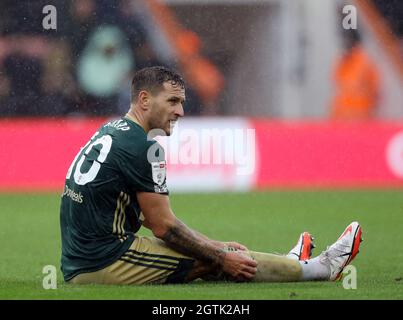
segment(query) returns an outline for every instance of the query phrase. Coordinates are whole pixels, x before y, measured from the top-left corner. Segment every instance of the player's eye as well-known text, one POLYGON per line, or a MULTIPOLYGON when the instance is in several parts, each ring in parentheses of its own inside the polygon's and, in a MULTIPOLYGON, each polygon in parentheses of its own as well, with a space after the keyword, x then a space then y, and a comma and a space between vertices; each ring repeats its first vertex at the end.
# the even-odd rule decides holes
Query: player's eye
POLYGON ((167 100, 169 101, 171 105, 174 105, 178 103, 179 101, 179 99, 174 98, 172 99, 167 100))

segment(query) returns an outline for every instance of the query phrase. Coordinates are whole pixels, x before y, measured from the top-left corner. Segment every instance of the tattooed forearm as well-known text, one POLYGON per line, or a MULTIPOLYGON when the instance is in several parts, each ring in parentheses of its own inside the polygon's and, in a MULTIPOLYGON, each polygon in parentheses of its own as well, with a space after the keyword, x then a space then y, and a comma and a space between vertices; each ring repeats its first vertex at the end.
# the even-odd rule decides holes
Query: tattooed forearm
POLYGON ((174 225, 168 229, 168 230, 162 238, 170 247, 184 254, 188 255, 197 259, 210 262, 216 264, 221 265, 225 252, 221 249, 217 247, 212 244, 208 240, 189 228, 183 223, 180 220, 176 219, 174 225))
POLYGON ((214 241, 210 239, 207 237, 208 236, 202 234, 195 230, 192 230, 196 235, 197 236, 204 240, 209 241, 214 241))
POLYGON ((210 243, 219 248, 222 249, 226 247, 224 243, 220 241, 216 240, 213 240, 202 234, 195 230, 192 230, 195 234, 206 241, 210 242, 210 243))

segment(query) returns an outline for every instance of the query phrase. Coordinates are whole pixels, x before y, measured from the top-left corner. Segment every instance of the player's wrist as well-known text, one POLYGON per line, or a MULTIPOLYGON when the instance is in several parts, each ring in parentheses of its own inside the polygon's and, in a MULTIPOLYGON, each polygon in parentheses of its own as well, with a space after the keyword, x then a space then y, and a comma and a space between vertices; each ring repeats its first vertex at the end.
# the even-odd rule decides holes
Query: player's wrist
POLYGON ((225 249, 226 246, 225 243, 224 243, 220 241, 214 240, 210 240, 211 244, 215 246, 220 249, 225 249))
POLYGON ((225 266, 227 255, 228 252, 224 249, 222 248, 218 248, 216 251, 217 261, 215 261, 215 264, 221 268, 223 268, 225 266))

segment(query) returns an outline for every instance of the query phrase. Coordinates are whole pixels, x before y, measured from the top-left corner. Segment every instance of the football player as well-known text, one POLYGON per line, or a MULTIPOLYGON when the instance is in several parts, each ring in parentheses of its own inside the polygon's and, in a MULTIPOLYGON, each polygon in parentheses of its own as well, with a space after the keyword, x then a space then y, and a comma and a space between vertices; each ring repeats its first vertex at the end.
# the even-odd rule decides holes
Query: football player
POLYGON ((62 246, 61 266, 65 281, 70 283, 129 284, 164 283, 184 283, 200 278, 205 279, 240 281, 263 281, 274 282, 316 280, 333 280, 339 277, 343 269, 358 253, 362 231, 357 221, 350 224, 337 241, 316 258, 310 259, 312 247, 312 238, 309 233, 302 233, 295 248, 285 255, 256 252, 236 242, 223 242, 211 239, 189 227, 175 215, 171 207, 166 180, 166 165, 164 151, 158 143, 151 137, 158 133, 170 136, 176 120, 184 116, 185 84, 180 75, 163 67, 149 67, 136 72, 132 80, 131 105, 128 113, 119 120, 111 121, 102 126, 79 152, 73 161, 67 173, 60 211, 62 246), (150 229, 154 236, 150 237, 135 235, 141 226, 150 229))

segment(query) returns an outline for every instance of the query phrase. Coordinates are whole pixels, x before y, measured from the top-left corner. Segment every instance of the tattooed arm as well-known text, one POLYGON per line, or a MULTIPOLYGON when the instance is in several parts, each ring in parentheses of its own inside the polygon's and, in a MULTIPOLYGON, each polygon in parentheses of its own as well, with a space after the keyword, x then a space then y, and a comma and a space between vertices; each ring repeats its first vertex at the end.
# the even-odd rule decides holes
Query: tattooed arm
POLYGON ((167 245, 179 252, 201 261, 216 264, 226 272, 234 276, 242 276, 246 278, 252 278, 256 271, 256 262, 249 257, 232 252, 227 252, 221 247, 215 244, 214 241, 188 227, 175 216, 171 209, 168 196, 153 193, 139 192, 137 198, 145 219, 143 225, 151 230, 156 237, 164 240, 167 245))
POLYGON ((150 193, 137 193, 137 197, 142 211, 145 218, 143 225, 151 230, 156 237, 165 241, 168 246, 179 252, 194 258, 200 260, 221 265, 223 257, 225 253, 223 249, 216 246, 205 236, 191 229, 176 217, 171 210, 168 196, 150 193))
POLYGON ((197 259, 219 265, 223 265, 223 259, 225 255, 225 251, 221 248, 213 244, 208 238, 189 228, 183 222, 176 218, 175 218, 173 223, 169 228, 168 226, 166 233, 160 238, 163 240, 171 247, 179 252, 197 259))
POLYGON ((209 239, 208 237, 194 230, 193 230, 195 233, 207 241, 209 241, 214 245, 220 248, 225 249, 229 247, 235 248, 238 250, 244 251, 248 250, 247 247, 234 241, 224 242, 216 240, 209 239))

